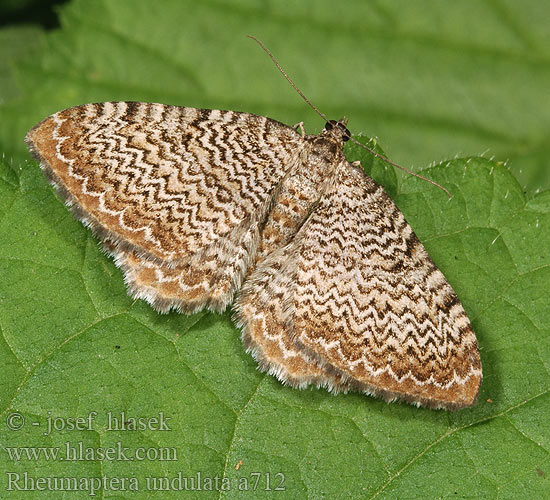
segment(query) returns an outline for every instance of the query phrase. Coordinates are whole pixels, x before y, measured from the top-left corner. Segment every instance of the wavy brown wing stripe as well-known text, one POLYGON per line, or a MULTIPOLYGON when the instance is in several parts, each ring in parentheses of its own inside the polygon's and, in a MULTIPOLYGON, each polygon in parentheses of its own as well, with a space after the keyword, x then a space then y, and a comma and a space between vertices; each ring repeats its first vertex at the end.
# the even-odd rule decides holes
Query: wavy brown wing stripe
POLYGON ((354 388, 391 400, 400 399, 430 407, 453 409, 472 405, 476 402, 482 375, 477 341, 465 312, 451 287, 432 261, 397 207, 379 186, 360 170, 348 165, 341 169, 333 190, 324 197, 295 239, 299 254, 296 277, 294 326, 296 330, 296 343, 352 379, 354 388))
POLYGON ((334 370, 322 360, 312 356, 294 342, 294 295, 296 286, 297 256, 294 243, 291 243, 275 251, 258 265, 242 287, 235 302, 233 319, 236 325, 242 328, 242 339, 245 347, 258 363, 260 368, 292 387, 303 388, 311 384, 317 387, 323 387, 334 393, 347 392, 349 377, 334 370))
POLYGON ((197 312, 206 307, 222 313, 233 300, 235 291, 239 289, 247 269, 259 242, 259 224, 249 225, 240 224, 228 236, 222 237, 214 244, 195 254, 185 262, 175 265, 167 265, 148 259, 141 258, 136 252, 117 247, 111 242, 107 241, 103 243, 104 250, 114 258, 116 265, 122 269, 129 292, 132 297, 147 300, 158 312, 167 312, 172 309, 189 314, 197 312))
POLYGON ((343 122, 330 121, 319 135, 304 135, 274 120, 246 113, 128 102, 108 102, 70 108, 50 116, 30 130, 26 138, 30 151, 40 160, 42 169, 78 218, 100 237, 105 250, 122 270, 131 296, 147 300, 160 313, 173 309, 190 314, 206 308, 222 312, 235 298, 234 321, 242 330, 242 341, 262 369, 292 387, 315 385, 335 393, 357 390, 392 401, 397 399, 432 408, 457 409, 473 405, 477 399, 482 375, 477 340, 456 294, 426 252, 399 210, 378 184, 346 161, 341 147, 350 135, 343 122))
POLYGON ((78 217, 103 237, 146 258, 168 261, 184 260, 213 243, 247 220, 254 221, 264 218, 273 192, 285 174, 303 140, 293 129, 265 117, 229 111, 208 110, 143 103, 108 102, 80 106, 61 111, 46 119, 29 131, 26 140, 32 152, 39 158, 46 173, 58 187, 63 197, 74 206, 78 217))

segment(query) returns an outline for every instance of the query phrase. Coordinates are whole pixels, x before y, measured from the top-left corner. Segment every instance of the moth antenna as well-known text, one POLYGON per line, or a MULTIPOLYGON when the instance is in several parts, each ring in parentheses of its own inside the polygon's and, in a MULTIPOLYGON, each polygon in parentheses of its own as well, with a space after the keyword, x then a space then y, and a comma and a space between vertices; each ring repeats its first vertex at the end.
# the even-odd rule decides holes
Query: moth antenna
POLYGON ((310 101, 294 83, 281 66, 274 56, 264 44, 259 40, 255 37, 250 35, 245 35, 249 38, 255 41, 268 55, 277 67, 281 73, 291 85, 295 90, 302 98, 324 121, 328 123, 329 121, 325 115, 314 105, 310 101))
POLYGON ((414 172, 390 160, 385 156, 378 153, 372 149, 356 140, 351 137, 348 139, 355 144, 360 146, 368 151, 373 155, 381 159, 387 163, 402 170, 411 175, 426 181, 430 183, 444 191, 450 198, 453 198, 451 194, 445 187, 434 181, 428 178, 414 172))
MULTIPOLYGON (((249 38, 255 41, 267 54, 281 73, 300 96, 327 124, 329 121, 325 115, 312 103, 295 84, 281 66, 277 60, 267 47, 258 39, 251 35, 245 35, 249 38)), ((434 181, 397 164, 391 161, 386 157, 376 152, 372 149, 350 137, 349 139, 354 143, 362 147, 368 151, 373 155, 379 158, 387 163, 404 171, 409 174, 424 180, 434 185, 442 190, 452 199, 452 195, 446 188, 434 181)))

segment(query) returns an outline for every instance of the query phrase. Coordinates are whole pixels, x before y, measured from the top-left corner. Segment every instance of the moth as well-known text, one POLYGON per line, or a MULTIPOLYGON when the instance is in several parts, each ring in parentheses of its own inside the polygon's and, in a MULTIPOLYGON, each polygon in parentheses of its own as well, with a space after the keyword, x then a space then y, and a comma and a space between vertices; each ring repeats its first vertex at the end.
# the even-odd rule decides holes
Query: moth
POLYGON ((242 331, 242 341, 262 369, 292 387, 322 386, 333 393, 359 391, 391 401, 400 400, 431 408, 459 409, 476 403, 482 376, 478 345, 467 316, 456 295, 385 190, 345 157, 341 148, 350 137, 345 121, 328 120, 322 132, 313 136, 269 118, 248 113, 133 102, 106 102, 73 107, 53 114, 29 130, 25 141, 51 183, 76 216, 100 238, 103 247, 123 272, 130 296, 146 300, 159 312, 174 310, 189 314, 205 309, 221 312, 233 302, 234 322, 242 331))

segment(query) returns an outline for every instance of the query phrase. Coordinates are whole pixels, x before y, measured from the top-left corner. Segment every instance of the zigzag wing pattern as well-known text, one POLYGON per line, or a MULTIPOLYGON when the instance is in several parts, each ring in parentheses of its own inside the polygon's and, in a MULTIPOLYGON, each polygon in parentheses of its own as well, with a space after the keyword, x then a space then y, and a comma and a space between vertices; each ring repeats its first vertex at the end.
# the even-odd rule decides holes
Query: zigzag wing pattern
POLYGON ((75 107, 54 114, 28 131, 26 141, 31 151, 40 159, 42 168, 78 217, 104 239, 108 250, 125 272, 131 290, 163 311, 172 306, 188 312, 207 306, 222 310, 231 300, 258 245, 258 227, 265 219, 276 188, 293 163, 303 143, 302 137, 291 128, 268 118, 245 113, 130 102, 106 102, 75 107), (155 286, 153 274, 164 277, 155 286))
POLYGON ((337 372, 321 360, 298 347, 293 340, 294 334, 294 293, 296 286, 297 258, 296 244, 292 242, 287 245, 274 251, 264 260, 259 265, 247 279, 239 293, 234 306, 234 323, 242 329, 242 339, 245 347, 258 363, 261 370, 277 377, 280 381, 293 387, 303 388, 310 384, 326 388, 335 393, 348 391, 347 376, 337 372))
POLYGON ((235 307, 235 321, 242 329, 243 342, 263 369, 293 387, 322 386, 334 392, 358 390, 390 400, 399 399, 428 407, 455 409, 475 404, 482 376, 477 340, 458 298, 426 252, 394 203, 372 179, 346 161, 341 148, 350 135, 343 121, 329 121, 319 135, 302 136, 293 129, 268 118, 245 113, 128 102, 109 102, 75 107, 54 114, 29 131, 26 140, 31 151, 40 159, 42 168, 80 220, 93 229, 103 240, 104 249, 116 259, 132 296, 145 299, 161 312, 174 308, 190 314, 206 307, 223 311, 240 288, 235 307))
POLYGON ((117 266, 121 268, 130 294, 134 298, 147 300, 158 312, 167 312, 172 309, 188 314, 195 313, 205 307, 220 312, 226 309, 227 305, 233 300, 234 292, 240 288, 244 276, 259 242, 259 226, 256 220, 253 224, 239 225, 227 236, 222 236, 214 243, 189 258, 186 262, 169 265, 142 258, 134 251, 117 248, 109 240, 103 243, 104 250, 113 257, 117 266))
POLYGON ((294 297, 294 314, 295 342, 312 356, 327 363, 339 372, 352 378, 351 387, 391 400, 400 399, 428 407, 455 409, 475 404, 481 381, 481 365, 476 338, 466 314, 453 290, 431 259, 396 206, 380 187, 361 170, 343 162, 340 166, 337 181, 322 199, 296 237, 299 252, 294 297))

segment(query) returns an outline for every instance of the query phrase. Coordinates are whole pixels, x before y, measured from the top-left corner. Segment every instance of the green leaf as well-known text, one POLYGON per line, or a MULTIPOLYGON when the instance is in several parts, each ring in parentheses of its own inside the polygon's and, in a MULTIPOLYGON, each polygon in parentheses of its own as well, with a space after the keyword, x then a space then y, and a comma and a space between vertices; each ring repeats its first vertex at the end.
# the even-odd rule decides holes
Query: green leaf
POLYGON ((293 124, 304 120, 309 133, 320 130, 322 123, 278 73, 265 54, 245 34, 254 34, 264 41, 305 94, 330 118, 349 117, 351 132, 380 137, 393 161, 417 169, 431 162, 457 156, 479 155, 484 152, 501 160, 510 159, 510 166, 530 192, 550 187, 547 165, 550 123, 550 42, 547 21, 550 17, 550 4, 536 0, 513 1, 411 2, 404 0, 390 2, 349 0, 344 7, 330 0, 316 0, 314 9, 309 2, 283 2, 166 0, 158 4, 145 0, 95 1, 77 0, 61 9, 62 30, 49 35, 43 51, 20 62, 16 76, 22 96, 0 106, 0 145, 7 154, 23 161, 26 154, 21 138, 33 124, 59 109, 88 102, 108 100, 133 100, 254 112, 293 124))
MULTIPOLYGON (((53 498, 58 492, 7 490, 11 476, 138 478, 139 493, 109 481, 102 498, 183 498, 177 479, 188 478, 228 478, 231 491, 188 491, 189 498, 445 498, 547 498, 550 489, 549 426, 550 315, 548 311, 550 191, 528 197, 504 164, 475 157, 439 163, 421 172, 451 190, 452 200, 436 187, 410 176, 398 183, 394 170, 351 144, 345 152, 387 187, 433 258, 455 289, 472 320, 480 345, 485 380, 477 407, 452 414, 387 403, 359 394, 332 396, 322 389, 294 390, 257 371, 255 362, 243 350, 238 333, 227 314, 161 315, 127 296, 121 274, 87 230, 70 215, 34 164, 0 161, 0 355, 4 368, 0 385, 2 498, 53 498), (15 460, 5 447, 61 447, 61 455, 79 443, 91 449, 126 446, 131 456, 138 447, 176 452, 177 460, 15 460), (166 417, 171 430, 116 431, 107 429, 109 411, 113 416, 166 417), (61 423, 96 412, 91 429, 47 431, 48 417, 61 423), (147 476, 172 478, 171 491, 147 492, 147 476), (23 430, 9 430, 8 421, 18 411, 25 419, 23 430), (266 491, 279 485, 284 474, 284 492, 266 491)), ((256 112, 293 124, 305 119, 309 132, 319 129, 319 121, 269 65, 269 59, 242 35, 252 33, 264 40, 311 99, 332 117, 349 116, 351 130, 379 134, 391 157, 408 166, 452 156, 458 151, 514 156, 514 167, 545 147, 550 113, 548 99, 548 34, 543 3, 502 3, 347 2, 345 11, 335 3, 161 2, 132 1, 72 3, 62 10, 63 29, 47 36, 44 50, 18 63, 18 96, 1 106, 0 141, 10 157, 29 159, 21 143, 26 130, 37 121, 62 108, 91 101, 132 99, 256 112)), ((526 184, 538 189, 538 169, 531 169, 526 184)), ((68 493, 71 498, 90 498, 89 490, 68 493)))
MULTIPOLYGON (((546 419, 549 409, 550 316, 548 312, 550 194, 546 192, 527 203, 518 183, 503 165, 478 158, 450 161, 422 172, 455 193, 452 200, 434 186, 415 178, 408 178, 395 198, 427 249, 457 291, 473 323, 481 348, 484 376, 479 406, 455 414, 386 403, 358 394, 333 396, 322 390, 293 390, 258 372, 252 359, 246 355, 228 314, 158 315, 141 301, 133 302, 125 293, 122 277, 111 261, 101 253, 90 233, 70 216, 33 162, 17 173, 4 163, 1 176, 0 271, 0 326, 4 337, 0 350, 7 374, 1 390, 4 417, 18 411, 45 430, 47 416, 65 419, 99 413, 92 430, 59 432, 45 437, 28 428, 18 433, 3 429, 2 442, 9 446, 58 446, 83 440, 89 447, 114 446, 119 440, 132 450, 139 446, 176 448, 179 457, 174 463, 151 461, 132 469, 125 462, 84 462, 76 472, 65 462, 40 460, 34 476, 136 476, 144 489, 147 476, 194 476, 198 470, 206 477, 227 476, 234 488, 242 476, 252 480, 254 471, 277 482, 283 473, 288 498, 338 497, 340 491, 349 491, 352 498, 405 498, 412 488, 420 488, 423 498, 478 494, 484 497, 540 498, 549 486, 546 473, 550 443, 546 419), (106 430, 106 414, 154 417, 161 411, 172 420, 172 430, 129 433, 106 430)), ((16 463, 4 457, 2 467, 6 473, 34 470, 35 464, 24 460, 16 463)), ((251 499, 268 493, 248 491, 251 499)), ((177 493, 164 493, 163 498, 178 498, 177 493)), ((238 496, 234 490, 222 496, 238 496)))
MULTIPOLYGON (((343 149, 349 162, 360 161, 364 171, 377 182, 385 187, 387 193, 393 198, 397 192, 397 177, 394 168, 389 164, 381 159, 380 156, 375 156, 368 151, 350 140, 343 149)), ((383 156, 386 154, 375 139, 369 138, 362 136, 357 136, 353 138, 377 154, 383 156)))

